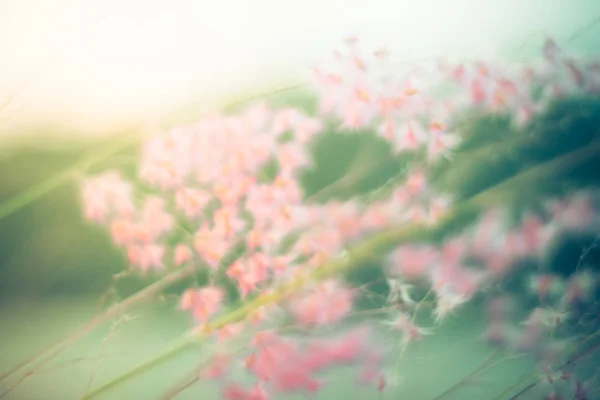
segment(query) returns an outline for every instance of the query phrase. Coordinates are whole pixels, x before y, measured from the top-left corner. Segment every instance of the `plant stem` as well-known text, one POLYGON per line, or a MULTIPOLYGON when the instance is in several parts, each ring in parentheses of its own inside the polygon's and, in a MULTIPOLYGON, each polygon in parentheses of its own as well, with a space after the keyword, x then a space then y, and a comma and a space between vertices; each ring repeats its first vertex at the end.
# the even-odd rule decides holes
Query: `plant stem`
MULTIPOLYGON (((577 353, 575 352, 585 346, 589 342, 600 335, 600 329, 587 337, 580 343, 574 346, 570 353, 575 353, 571 355, 565 363, 555 368, 556 371, 574 363, 583 355, 599 347, 600 343, 597 343, 577 353)), ((503 398, 522 384, 527 381, 536 377, 537 373, 534 372, 521 378, 518 382, 508 388, 494 399, 499 400, 503 398)), ((541 382, 543 379, 536 379, 536 380, 518 392, 509 399, 511 400, 515 400, 522 394, 526 392, 541 382)))
MULTIPOLYGON (((74 332, 45 350, 35 355, 18 366, 10 372, 14 372, 29 364, 35 364, 25 372, 19 380, 9 388, 0 394, 0 397, 6 395, 28 377, 32 375, 41 367, 49 362, 61 352, 65 348, 87 334, 100 325, 116 317, 136 305, 151 298, 164 290, 168 287, 195 273, 198 268, 194 265, 193 265, 170 274, 158 281, 108 309, 105 313, 94 318, 74 331, 74 332)), ((10 373, 3 376, 7 377, 10 373)))
POLYGON ((117 377, 94 391, 89 392, 81 398, 81 400, 90 399, 124 382, 130 378, 135 376, 167 361, 180 354, 191 347, 196 344, 196 340, 192 337, 187 337, 182 340, 163 352, 163 353, 145 363, 138 366, 117 377))

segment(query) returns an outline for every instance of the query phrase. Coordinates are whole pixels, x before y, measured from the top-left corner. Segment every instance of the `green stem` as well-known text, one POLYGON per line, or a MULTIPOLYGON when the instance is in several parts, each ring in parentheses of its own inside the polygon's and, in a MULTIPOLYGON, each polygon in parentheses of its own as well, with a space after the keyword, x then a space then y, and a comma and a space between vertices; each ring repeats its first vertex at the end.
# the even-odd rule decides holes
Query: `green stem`
POLYGON ((171 348, 166 350, 161 354, 149 361, 132 369, 112 380, 100 388, 86 394, 80 399, 89 399, 95 397, 102 392, 103 392, 117 386, 132 377, 161 364, 184 352, 186 350, 192 347, 197 342, 191 338, 186 338, 176 344, 171 348))
MULTIPOLYGON (((496 204, 504 200, 499 194, 506 193, 508 189, 531 184, 535 181, 551 178, 558 172, 577 163, 598 155, 600 148, 600 140, 588 146, 534 167, 503 182, 457 205, 453 209, 441 223, 432 228, 418 224, 396 227, 379 233, 348 250, 346 257, 335 260, 313 271, 309 274, 282 285, 270 293, 261 296, 243 305, 237 309, 206 325, 206 329, 195 337, 196 341, 200 339, 206 334, 229 324, 243 319, 251 312, 262 306, 280 302, 287 294, 303 287, 306 283, 325 279, 343 271, 347 271, 362 261, 370 258, 372 254, 384 254, 402 242, 425 239, 430 235, 444 231, 448 224, 452 224, 466 212, 476 211, 487 205, 496 204)), ((187 340, 127 372, 80 398, 80 400, 88 400, 96 397, 128 379, 138 375, 162 363, 179 354, 189 346, 191 342, 187 340)))
POLYGON ((52 360, 64 349, 93 330, 100 325, 120 315, 130 308, 147 300, 174 284, 194 274, 197 270, 196 266, 193 265, 170 274, 117 304, 111 307, 105 312, 92 319, 77 329, 69 335, 46 349, 36 354, 25 361, 2 376, 2 380, 16 372, 29 365, 30 366, 17 381, 17 382, 0 394, 1 397, 7 394, 13 389, 43 366, 52 360))
MULTIPOLYGON (((513 385, 508 388, 499 395, 495 400, 505 399, 509 394, 527 382, 533 380, 530 384, 526 386, 510 398, 510 400, 516 399, 521 395, 536 385, 541 381, 537 372, 534 372, 523 377, 513 385)), ((591 334, 582 341, 574 346, 569 350, 564 353, 571 354, 568 358, 568 361, 554 370, 559 370, 577 361, 578 357, 583 353, 587 352, 590 349, 584 349, 582 352, 581 349, 593 340, 600 336, 600 330, 591 334)))

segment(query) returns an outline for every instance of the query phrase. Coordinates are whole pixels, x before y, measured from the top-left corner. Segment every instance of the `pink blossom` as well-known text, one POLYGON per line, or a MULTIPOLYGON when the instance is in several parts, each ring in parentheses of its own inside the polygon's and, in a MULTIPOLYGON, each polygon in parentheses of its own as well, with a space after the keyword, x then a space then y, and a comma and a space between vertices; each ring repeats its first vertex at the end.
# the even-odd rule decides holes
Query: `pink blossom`
POLYGON ((395 138, 393 142, 396 151, 407 150, 412 150, 416 149, 427 142, 427 134, 421 124, 415 120, 409 120, 400 126, 396 132, 395 138))
POLYGON ((220 310, 224 297, 224 293, 220 288, 214 287, 206 287, 198 290, 192 289, 186 290, 181 297, 180 306, 181 310, 190 310, 197 323, 204 323, 215 313, 220 310))
POLYGON ((129 263, 140 268, 140 270, 145 271, 152 267, 158 269, 162 269, 164 265, 162 260, 165 252, 164 247, 156 244, 147 244, 135 245, 135 244, 128 247, 127 251, 129 263))
POLYGON ((545 225, 539 217, 533 216, 528 216, 523 219, 521 227, 517 234, 520 238, 523 254, 535 254, 542 250, 549 242, 554 232, 550 229, 551 227, 545 225))
POLYGON ((403 245, 393 252, 390 259, 392 263, 391 269, 393 273, 396 273, 409 279, 413 279, 424 276, 429 270, 437 259, 438 255, 436 251, 432 247, 424 245, 403 245))
POLYGON ((428 210, 428 222, 433 224, 437 223, 445 216, 447 211, 450 207, 452 201, 449 197, 445 196, 437 196, 430 199, 428 210))
POLYGON ((192 136, 190 132, 182 128, 171 130, 165 134, 152 138, 145 143, 142 156, 140 171, 140 177, 150 183, 157 186, 162 189, 173 189, 183 184, 192 168, 192 136))
POLYGON ((544 43, 543 50, 543 55, 547 62, 552 63, 556 63, 561 53, 561 49, 553 39, 547 38, 544 43))
POLYGON ((148 235, 147 240, 153 240, 172 229, 174 224, 174 220, 170 213, 165 211, 165 202, 162 198, 154 196, 150 196, 146 198, 141 211, 139 227, 144 235, 148 235))
POLYGON ((127 245, 132 243, 135 241, 136 233, 136 228, 132 221, 128 219, 122 218, 115 218, 110 224, 110 229, 111 235, 115 244, 120 245, 127 245))
POLYGON ((177 208, 183 211, 184 215, 188 218, 193 218, 199 215, 209 201, 210 197, 207 193, 197 189, 182 187, 176 191, 175 198, 177 208))
POLYGON ((561 202, 554 203, 551 208, 554 218, 560 226, 569 229, 581 229, 587 227, 594 219, 594 210, 592 206, 590 196, 586 193, 578 193, 561 202))
POLYGON ((594 291, 598 284, 598 274, 595 274, 589 271, 583 270, 585 271, 579 271, 572 275, 566 283, 566 289, 564 293, 563 300, 568 304, 572 304, 578 302, 588 302, 592 300, 594 291))
POLYGON ((272 133, 275 135, 279 135, 288 131, 292 131, 302 121, 303 117, 299 111, 293 108, 287 108, 278 111, 274 116, 273 120, 272 129, 272 133))
POLYGON ((196 232, 194 240, 193 246, 196 251, 212 268, 216 268, 229 247, 229 241, 225 238, 221 236, 221 232, 214 230, 210 230, 207 226, 203 226, 196 232))
POLYGON ((314 290, 295 300, 291 306, 293 313, 300 324, 309 327, 323 325, 327 325, 341 320, 348 315, 352 307, 352 297, 351 292, 334 281, 327 281, 317 285, 314 290))
POLYGON ((426 190, 427 186, 427 182, 426 178, 425 173, 422 169, 417 169, 410 172, 406 179, 404 186, 409 196, 416 196, 422 194, 426 190))
POLYGON ((83 202, 85 216, 90 220, 101 223, 114 214, 123 217, 128 218, 132 216, 135 210, 132 198, 132 189, 130 185, 124 181, 118 172, 107 172, 103 174, 84 181, 81 193, 83 202))
POLYGON ((437 321, 440 321, 453 311, 459 306, 463 304, 468 300, 467 296, 455 292, 447 286, 443 287, 436 291, 437 297, 437 304, 434 313, 437 321))
POLYGON ((214 219, 214 231, 217 235, 226 239, 230 239, 241 231, 245 226, 244 222, 238 215, 237 208, 225 206, 218 209, 214 212, 213 221, 214 219))
POLYGON ((484 337, 487 342, 494 345, 500 345, 505 343, 508 339, 506 328, 504 324, 496 321, 492 321, 489 325, 487 329, 484 334, 484 337))
POLYGON ((376 203, 370 205, 360 217, 361 219, 360 225, 366 229, 374 229, 381 228, 385 227, 388 223, 390 219, 390 214, 385 204, 386 203, 376 203))
POLYGON ((227 370, 230 366, 231 360, 231 356, 217 353, 212 358, 208 367, 208 368, 202 370, 200 374, 200 378, 211 379, 218 379, 223 378, 226 374, 227 370))
POLYGON ((321 382, 313 378, 307 370, 298 366, 287 364, 281 366, 275 373, 272 379, 272 383, 276 391, 286 392, 305 391, 303 392, 314 393, 321 387, 321 382))
POLYGON ((231 279, 235 279, 243 299, 247 294, 257 288, 257 284, 264 281, 268 278, 267 270, 267 266, 262 255, 258 254, 255 254, 244 260, 237 260, 227 269, 227 274, 231 279))
POLYGON ((224 390, 223 397, 227 400, 267 400, 269 398, 263 388, 258 384, 248 389, 243 388, 237 384, 232 383, 226 386, 224 390))
POLYGON ((178 266, 186 262, 192 258, 192 252, 188 246, 181 244, 179 244, 175 249, 173 258, 174 257, 173 261, 176 266, 178 266))
POLYGON ((238 335, 244 330, 245 324, 240 322, 241 323, 234 323, 228 324, 221 328, 216 331, 217 343, 221 343, 229 339, 238 335))
POLYGON ((427 153, 428 155, 428 160, 431 162, 438 160, 442 156, 446 157, 446 158, 450 157, 450 152, 459 145, 461 141, 460 137, 456 134, 443 131, 436 131, 431 132, 427 153))
POLYGON ((560 277, 556 275, 552 274, 538 274, 531 276, 531 280, 530 289, 538 296, 540 300, 544 300, 551 296, 555 296, 562 291, 563 286, 560 277))
POLYGON ((421 339, 422 336, 431 334, 430 330, 416 326, 406 313, 400 313, 394 320, 387 322, 391 329, 400 331, 402 334, 402 346, 406 347, 410 342, 421 339))

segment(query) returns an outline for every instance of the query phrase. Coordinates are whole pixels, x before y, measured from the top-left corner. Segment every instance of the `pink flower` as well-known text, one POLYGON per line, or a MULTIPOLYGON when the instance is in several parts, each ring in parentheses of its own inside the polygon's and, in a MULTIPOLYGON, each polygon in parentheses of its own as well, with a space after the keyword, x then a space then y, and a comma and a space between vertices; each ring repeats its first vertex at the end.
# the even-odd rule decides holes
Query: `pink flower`
POLYGON ((393 252, 390 258, 392 263, 391 268, 392 273, 398 274, 409 279, 414 279, 424 276, 429 270, 437 259, 438 255, 433 247, 425 245, 403 245, 393 252))
POLYGON ((297 366, 290 365, 282 366, 282 368, 278 370, 272 380, 272 384, 277 391, 285 392, 304 391, 311 393, 316 392, 321 386, 322 383, 310 376, 309 372, 297 366))
POLYGON ((229 400, 267 400, 268 396, 262 387, 258 384, 248 389, 243 388, 237 384, 232 383, 225 387, 223 395, 224 399, 229 400))
POLYGON ((414 150, 427 142, 427 135, 421 124, 415 120, 410 120, 401 125, 396 133, 395 138, 392 142, 396 151, 409 150, 414 150))
POLYGON ((447 287, 444 287, 436 291, 437 297, 437 303, 436 308, 434 313, 437 321, 440 321, 459 306, 466 302, 468 300, 467 296, 459 294, 453 291, 447 287))
POLYGON ((220 343, 234 337, 242 332, 244 328, 244 323, 232 323, 225 326, 216 331, 217 340, 219 344, 220 343))
POLYGON ((134 224, 128 219, 118 218, 113 220, 110 224, 110 229, 111 235, 115 244, 120 245, 127 245, 133 243, 135 240, 136 232, 136 228, 134 224))
POLYGON ((383 228, 389 223, 390 219, 390 214, 386 206, 382 203, 376 203, 370 205, 364 213, 360 216, 361 220, 361 225, 366 229, 372 229, 383 228))
POLYGON ((460 144, 461 139, 457 134, 449 133, 442 131, 435 131, 431 133, 427 152, 428 156, 428 160, 431 162, 438 160, 441 155, 447 158, 450 157, 450 153, 454 148, 460 144))
POLYGON ((317 134, 323 129, 323 124, 319 119, 313 118, 305 118, 296 125, 295 132, 295 140, 300 143, 304 144, 308 142, 317 134))
POLYGON ((181 210, 187 218, 194 218, 200 214, 210 199, 210 196, 205 192, 195 189, 182 187, 175 192, 175 199, 177 208, 181 210))
POLYGON ((305 147, 301 146, 299 142, 288 142, 278 147, 277 156, 279 161, 280 169, 283 171, 292 171, 309 166, 311 162, 310 156, 305 147))
POLYGON ((183 294, 180 303, 180 308, 183 310, 190 310, 195 320, 199 323, 204 323, 214 314, 220 309, 224 297, 224 293, 220 288, 214 287, 206 287, 198 290, 192 289, 186 290, 183 294))
POLYGON ((352 296, 351 291, 341 286, 337 283, 333 281, 328 281, 320 284, 312 291, 294 301, 291 307, 294 314, 300 324, 309 327, 323 325, 328 325, 340 321, 348 315, 352 307, 352 296))
POLYGON ((547 38, 544 43, 543 48, 543 54, 546 61, 553 64, 557 62, 561 54, 561 49, 553 39, 547 38))
POLYGON ((189 247, 186 246, 186 245, 180 244, 175 248, 174 255, 174 259, 173 261, 176 266, 178 266, 186 262, 192 258, 192 252, 189 247))
POLYGON ((230 367, 231 356, 222 354, 216 354, 212 359, 208 367, 200 372, 200 378, 211 379, 219 379, 224 377, 227 371, 227 368, 230 367))
POLYGON ((207 227, 203 225, 196 233, 194 240, 193 246, 197 253, 213 268, 217 268, 219 263, 229 247, 229 241, 221 236, 221 232, 211 230, 207 227))
POLYGON ((263 262, 264 258, 260 255, 254 255, 245 260, 237 260, 227 269, 227 275, 232 279, 236 280, 242 298, 246 297, 248 293, 256 289, 258 283, 265 281, 268 277, 266 264, 263 262))
POLYGON ((472 103, 476 105, 485 104, 489 99, 491 95, 490 92, 490 86, 485 78, 476 78, 471 81, 470 87, 472 103))
POLYGON ((551 206, 551 210, 554 220, 558 222, 559 226, 569 229, 580 229, 588 227, 593 222, 595 215, 595 211, 592 205, 591 196, 586 193, 578 193, 562 201, 555 203, 551 206))
POLYGON ((502 345, 509 339, 507 334, 505 325, 503 323, 496 321, 492 321, 489 325, 487 329, 484 334, 484 339, 489 343, 493 345, 502 345))
POLYGON ((135 209, 133 204, 132 189, 130 185, 122 179, 119 173, 115 172, 107 172, 101 175, 87 179, 83 184, 81 192, 83 203, 85 216, 90 220, 101 223, 114 214, 121 217, 130 218, 133 214, 135 209))
POLYGON ((521 246, 525 255, 538 253, 546 247, 554 233, 550 226, 546 226, 540 218, 532 215, 524 218, 520 229, 516 234, 520 236, 521 246))
POLYGON ((392 327, 389 329, 399 330, 402 334, 402 346, 406 347, 410 342, 421 339, 422 335, 427 335, 431 333, 430 330, 416 326, 406 313, 401 313, 394 320, 386 323, 392 327))
POLYGON ((149 237, 149 240, 153 240, 157 238, 161 235, 171 230, 174 224, 174 220, 172 216, 165 211, 165 200, 159 197, 151 196, 146 198, 140 213, 139 227, 146 232, 149 237))
POLYGON ((530 289, 537 295, 540 300, 544 300, 548 298, 548 296, 555 296, 562 291, 563 288, 561 280, 559 276, 551 274, 538 274, 531 277, 530 289))
POLYGON ((142 244, 140 245, 129 245, 127 254, 130 264, 137 266, 143 271, 148 270, 151 266, 157 269, 161 269, 165 266, 162 261, 165 251, 164 247, 156 244, 142 244))
POLYGON ((233 237, 243 229, 245 225, 244 221, 238 216, 237 208, 224 206, 216 210, 213 217, 214 221, 214 232, 218 234, 221 237, 229 239, 233 237))
POLYGON ((452 201, 449 197, 445 196, 437 196, 430 199, 428 210, 428 222, 434 224, 438 222, 445 216, 447 211, 450 207, 452 201))
POLYGON ((287 108, 278 111, 274 116, 272 126, 272 133, 275 135, 279 135, 284 133, 288 131, 292 131, 303 119, 301 113, 297 110, 293 108, 287 108))
POLYGON ((369 345, 369 330, 360 328, 352 331, 346 334, 336 338, 330 342, 327 352, 331 358, 332 361, 336 363, 346 364, 355 361, 362 356, 369 345))
POLYGON ((422 169, 418 169, 410 172, 406 179, 404 186, 409 197, 411 197, 419 195, 423 193, 427 187, 427 182, 426 178, 425 173, 422 169))
POLYGON ((192 136, 190 132, 185 129, 179 128, 153 138, 147 141, 144 146, 140 170, 140 177, 151 184, 157 186, 162 189, 173 189, 183 184, 192 168, 192 136))

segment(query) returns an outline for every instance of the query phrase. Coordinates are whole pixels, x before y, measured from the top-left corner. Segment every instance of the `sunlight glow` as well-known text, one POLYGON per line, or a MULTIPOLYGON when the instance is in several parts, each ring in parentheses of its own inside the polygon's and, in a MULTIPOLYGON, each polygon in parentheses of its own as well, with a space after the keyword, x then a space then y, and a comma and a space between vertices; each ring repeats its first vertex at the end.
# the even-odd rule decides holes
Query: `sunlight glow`
POLYGON ((415 1, 381 0, 372 2, 351 0, 308 1, 242 0, 205 1, 181 0, 166 3, 153 0, 115 0, 93 1, 56 0, 0 1, 0 55, 3 59, 0 77, 0 102, 18 92, 8 108, 0 110, 0 131, 7 131, 21 125, 49 122, 69 125, 85 131, 102 132, 150 118, 159 119, 192 104, 213 104, 222 98, 257 91, 262 87, 302 79, 315 61, 321 59, 347 35, 356 33, 368 46, 387 46, 399 60, 412 60, 450 52, 460 55, 480 53, 491 46, 504 48, 517 47, 528 37, 531 47, 543 33, 566 38, 574 28, 588 22, 592 0, 561 0, 550 9, 544 0, 524 2, 517 0, 454 1, 432 0, 415 1))

